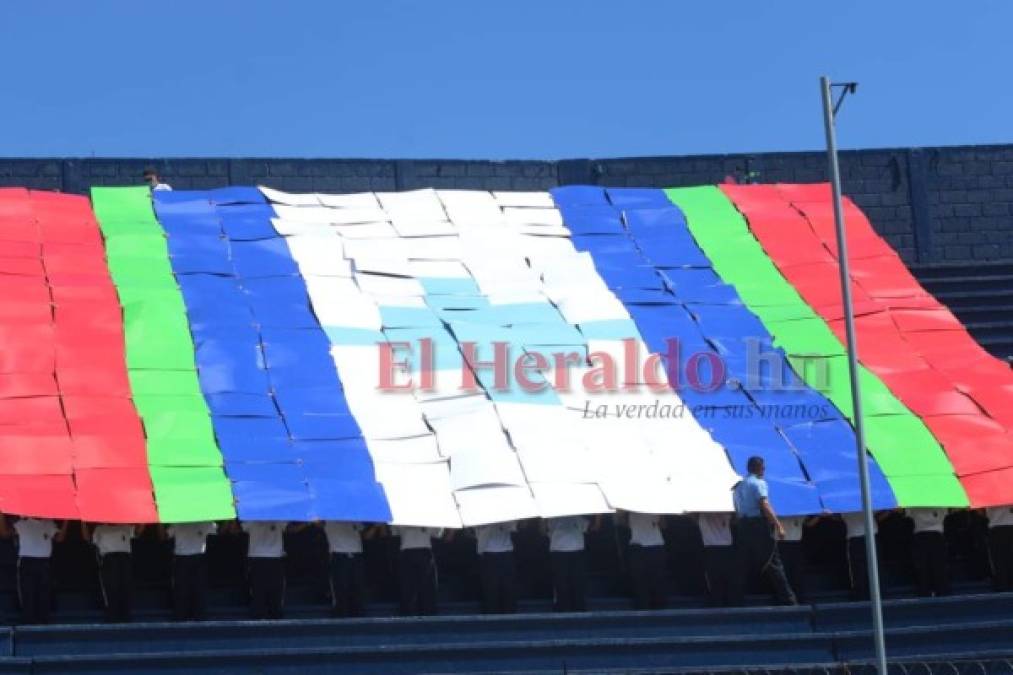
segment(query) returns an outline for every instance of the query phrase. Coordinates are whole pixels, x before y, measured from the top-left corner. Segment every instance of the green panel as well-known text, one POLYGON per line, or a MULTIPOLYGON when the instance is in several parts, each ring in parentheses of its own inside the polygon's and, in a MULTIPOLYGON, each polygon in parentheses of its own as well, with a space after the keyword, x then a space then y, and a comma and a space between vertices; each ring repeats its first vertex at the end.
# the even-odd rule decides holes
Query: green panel
MULTIPOLYGON (((666 189, 669 199, 684 212, 691 233, 724 281, 734 285, 746 306, 761 319, 779 346, 784 348, 794 369, 812 387, 820 391, 853 423, 854 417, 845 348, 826 323, 802 298, 780 272, 750 231, 747 222, 732 203, 716 186, 666 189)), ((859 381, 868 432, 865 443, 889 481, 900 506, 966 506, 969 502, 943 450, 921 421, 895 397, 877 376, 860 365, 859 381)))
POLYGON ((165 236, 153 213, 148 188, 92 188, 93 207, 106 241, 108 264, 123 307, 127 363, 134 400, 144 424, 147 441, 147 456, 161 522, 203 521, 235 518, 231 485, 221 469, 223 459, 215 441, 210 415, 197 378, 193 343, 185 310, 185 305, 170 264, 165 236))
POLYGON ((161 519, 165 522, 199 522, 211 520, 226 520, 235 518, 234 500, 229 482, 221 468, 203 467, 165 467, 154 466, 150 468, 161 519))
POLYGON ((128 372, 135 403, 143 395, 170 395, 185 396, 199 390, 199 382, 195 370, 181 370, 177 371, 165 370, 157 370, 153 371, 140 369, 128 370, 128 372))

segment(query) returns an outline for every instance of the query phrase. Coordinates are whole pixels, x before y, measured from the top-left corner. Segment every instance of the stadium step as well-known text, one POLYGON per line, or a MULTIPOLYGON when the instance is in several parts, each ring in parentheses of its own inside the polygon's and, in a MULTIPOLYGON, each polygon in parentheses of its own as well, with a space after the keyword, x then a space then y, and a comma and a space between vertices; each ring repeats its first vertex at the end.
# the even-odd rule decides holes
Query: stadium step
MULTIPOLYGON (((867 603, 830 603, 811 606, 570 614, 538 614, 503 616, 450 616, 415 618, 259 622, 246 621, 115 625, 19 627, 3 631, 9 657, 0 660, 0 672, 65 673, 305 673, 510 672, 628 672, 635 671, 676 672, 697 667, 713 671, 750 668, 867 662, 873 655, 867 603)), ((986 594, 943 598, 890 600, 884 603, 890 657, 909 660, 952 658, 981 654, 1013 654, 1013 594, 986 594)))

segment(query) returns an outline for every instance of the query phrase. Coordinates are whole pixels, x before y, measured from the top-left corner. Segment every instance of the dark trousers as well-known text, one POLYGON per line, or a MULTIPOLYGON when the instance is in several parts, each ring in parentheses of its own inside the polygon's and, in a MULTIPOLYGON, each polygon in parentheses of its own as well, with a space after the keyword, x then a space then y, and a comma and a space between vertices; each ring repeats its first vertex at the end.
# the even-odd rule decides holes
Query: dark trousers
POLYGON ((400 592, 401 599, 400 606, 401 615, 416 616, 434 615, 437 611, 436 595, 437 591, 437 572, 434 558, 431 549, 417 548, 401 550, 399 560, 400 592))
POLYGON ((870 598, 865 536, 857 536, 847 538, 847 551, 852 594, 854 600, 866 600, 870 598))
POLYGON ((175 555, 173 562, 172 593, 173 597, 173 618, 178 621, 189 620, 204 620, 206 613, 206 596, 208 580, 208 571, 206 557, 202 553, 192 555, 175 555))
POLYGON ((516 571, 514 555, 512 551, 505 552, 487 552, 480 555, 480 566, 482 593, 482 612, 488 614, 511 614, 516 612, 517 606, 516 571))
POLYGON ((586 567, 585 554, 582 550, 566 552, 551 552, 551 562, 554 592, 554 611, 563 612, 586 611, 586 567))
POLYGON ((363 615, 365 602, 364 594, 365 584, 362 554, 358 553, 353 554, 331 552, 330 557, 330 565, 329 569, 331 598, 334 615, 340 617, 358 617, 363 615))
POLYGON ((993 583, 996 590, 1001 591, 1013 590, 1013 526, 999 526, 990 528, 988 532, 989 551, 993 576, 993 583))
POLYGON ((801 541, 780 541, 777 545, 784 567, 787 580, 798 602, 804 602, 806 595, 806 573, 807 565, 804 546, 801 541))
POLYGON ((18 561, 17 574, 17 583, 19 599, 22 611, 22 623, 27 624, 48 624, 51 604, 51 590, 50 559, 44 558, 20 557, 18 561))
POLYGON ((130 620, 132 601, 132 563, 130 553, 122 552, 102 554, 99 559, 100 584, 105 610, 106 620, 110 622, 126 622, 130 620))
POLYGON ((652 546, 644 546, 632 544, 628 547, 629 566, 634 604, 635 609, 664 609, 667 605, 667 595, 665 571, 666 564, 666 553, 664 545, 652 546))
POLYGON ((758 571, 772 588, 778 602, 785 605, 796 605, 797 600, 787 580, 776 542, 766 520, 762 518, 744 518, 737 521, 736 525, 737 545, 741 561, 739 580, 736 584, 736 605, 742 596, 747 579, 758 571))
POLYGON ((283 562, 281 558, 254 557, 249 559, 249 578, 251 594, 251 614, 254 619, 282 619, 284 602, 285 582, 283 562))
POLYGON ((918 532, 913 535, 912 547, 918 594, 924 596, 940 596, 949 594, 949 580, 946 542, 943 534, 939 532, 918 532))
POLYGON ((739 574, 736 563, 736 551, 734 546, 730 545, 722 546, 705 546, 704 550, 706 570, 706 578, 710 602, 712 606, 719 607, 732 606, 741 601, 736 591, 739 574))

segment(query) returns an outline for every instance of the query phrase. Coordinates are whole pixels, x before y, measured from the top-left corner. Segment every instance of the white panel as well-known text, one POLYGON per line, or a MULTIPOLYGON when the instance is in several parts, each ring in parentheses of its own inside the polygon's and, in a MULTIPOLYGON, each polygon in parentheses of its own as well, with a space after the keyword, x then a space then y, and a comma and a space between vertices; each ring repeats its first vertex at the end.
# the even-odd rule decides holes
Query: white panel
POLYGON ((526 481, 516 454, 511 451, 496 451, 481 449, 457 453, 450 460, 450 468, 452 488, 458 490, 486 486, 525 486, 526 481))
POLYGON ((613 511, 598 486, 594 484, 560 483, 530 483, 530 487, 535 499, 540 517, 545 518, 603 513, 608 513, 613 511))
POLYGON ((342 209, 379 209, 380 206, 375 194, 371 192, 364 193, 338 194, 327 194, 319 193, 316 195, 320 204, 328 207, 342 209))
POLYGON ((268 201, 272 202, 276 211, 279 205, 304 206, 316 206, 320 204, 316 194, 290 193, 277 190, 263 186, 257 186, 268 201))
POLYGON ((552 197, 548 192, 541 191, 537 192, 504 191, 492 193, 499 206, 504 207, 524 207, 547 208, 554 208, 554 203, 552 197))
POLYGON ((528 487, 496 486, 458 490, 454 494, 464 527, 471 527, 493 523, 528 519, 539 516, 538 508, 528 487))
POLYGON ((399 525, 441 527, 461 527, 461 522, 450 486, 449 471, 446 463, 420 464, 390 464, 376 463, 377 480, 383 484, 392 512, 392 524, 399 525))

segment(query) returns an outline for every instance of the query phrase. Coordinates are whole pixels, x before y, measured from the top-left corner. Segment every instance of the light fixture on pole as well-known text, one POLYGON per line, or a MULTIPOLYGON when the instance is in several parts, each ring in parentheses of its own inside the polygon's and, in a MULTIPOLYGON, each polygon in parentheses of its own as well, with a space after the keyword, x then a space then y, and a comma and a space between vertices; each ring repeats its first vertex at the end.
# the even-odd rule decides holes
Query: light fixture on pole
POLYGON ((843 309, 846 331, 848 362, 853 408, 862 505, 865 529, 866 556, 877 666, 880 675, 887 675, 887 667, 877 554, 875 544, 875 527, 872 504, 859 381, 857 346, 851 290, 846 231, 842 201, 835 129, 835 118, 847 94, 854 94, 857 89, 857 82, 833 83, 824 75, 820 80, 829 169, 833 198, 833 204, 843 309), (840 98, 834 103, 833 96, 834 89, 841 89, 840 98))

